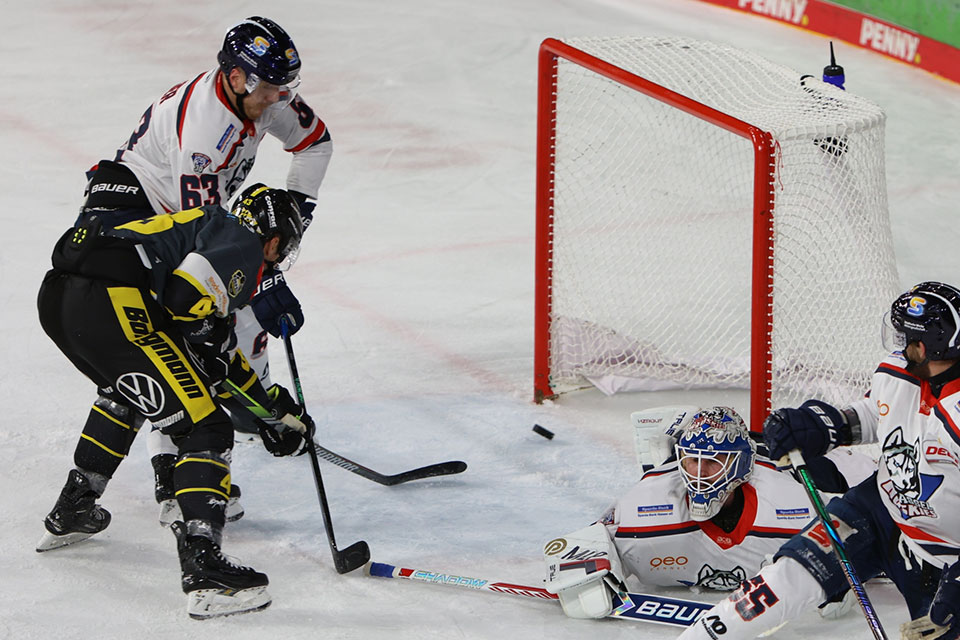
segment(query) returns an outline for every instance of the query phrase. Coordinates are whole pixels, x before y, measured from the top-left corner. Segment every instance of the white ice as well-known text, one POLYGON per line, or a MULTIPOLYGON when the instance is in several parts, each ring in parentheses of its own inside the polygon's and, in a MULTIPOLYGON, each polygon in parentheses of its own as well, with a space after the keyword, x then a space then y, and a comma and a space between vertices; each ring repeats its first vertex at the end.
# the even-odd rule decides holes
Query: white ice
MULTIPOLYGON (((37 0, 5 3, 0 92, 0 140, 6 160, 0 175, 0 218, 6 231, 0 263, 4 408, 0 430, 0 638, 398 638, 673 638, 677 629, 624 621, 572 621, 554 603, 334 572, 307 459, 275 459, 254 444, 237 445, 233 477, 243 487, 247 516, 227 529, 225 551, 269 574, 275 603, 264 612, 203 623, 187 619, 172 534, 158 527, 146 447, 138 441, 102 499, 115 518, 108 530, 87 542, 41 555, 34 551, 45 516, 61 487, 95 389, 62 356, 39 328, 34 300, 54 242, 76 214, 87 168, 127 138, 144 108, 167 88, 211 66, 225 28, 248 14, 268 14, 292 32, 304 62, 302 93, 330 127, 337 149, 319 199, 318 216, 290 282, 304 304, 308 324, 294 339, 306 398, 325 446, 386 473, 447 459, 465 459, 471 467, 461 476, 387 488, 325 464, 323 468, 339 545, 365 539, 378 562, 533 585, 541 580, 541 543, 588 523, 636 479, 628 412, 661 404, 725 402, 746 410, 744 392, 654 393, 607 399, 586 391, 544 406, 532 405, 532 365, 535 91, 537 47, 546 36, 677 35, 728 42, 804 72, 817 73, 826 62, 827 39, 690 0, 467 0, 226 2, 37 0), (551 442, 531 433, 535 422, 557 433, 551 442)), ((837 44, 837 56, 847 71, 848 89, 881 104, 888 114, 886 159, 891 217, 903 286, 925 279, 960 281, 957 241, 960 87, 854 47, 837 44)), ((834 624, 821 623, 815 613, 780 632, 777 637, 871 637, 857 612, 834 624)), ((870 586, 890 635, 907 614, 892 586, 870 586)), ((267 139, 252 178, 281 183, 287 158, 267 139)), ((281 345, 271 346, 276 379, 288 381, 281 345)))

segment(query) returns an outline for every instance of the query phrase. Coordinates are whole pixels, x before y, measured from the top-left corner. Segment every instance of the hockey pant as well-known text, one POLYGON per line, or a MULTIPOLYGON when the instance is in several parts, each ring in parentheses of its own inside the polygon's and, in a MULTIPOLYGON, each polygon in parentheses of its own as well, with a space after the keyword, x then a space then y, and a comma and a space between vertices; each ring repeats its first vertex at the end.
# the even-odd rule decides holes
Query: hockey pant
MULTIPOLYGON (((231 365, 230 380, 242 386, 249 375, 248 367, 256 374, 265 389, 269 386, 269 363, 267 353, 268 333, 262 329, 255 316, 250 305, 240 309, 235 313, 236 319, 235 333, 237 337, 238 348, 245 358, 244 370, 240 371, 231 365)), ((148 451, 151 457, 161 454, 174 452, 175 448, 171 438, 161 430, 154 428, 149 432, 147 441, 148 451)), ((248 411, 241 408, 237 411, 232 404, 226 409, 235 431, 254 434, 258 432, 257 425, 248 411)))
POLYGON ((128 452, 141 421, 147 419, 172 437, 181 460, 193 458, 175 469, 174 482, 184 519, 206 521, 222 528, 224 509, 229 493, 229 453, 234 435, 229 419, 210 394, 207 382, 187 358, 185 341, 156 301, 138 288, 113 284, 55 270, 48 271, 38 297, 38 307, 42 328, 69 360, 97 386, 100 396, 91 411, 74 455, 79 468, 110 478, 128 452))

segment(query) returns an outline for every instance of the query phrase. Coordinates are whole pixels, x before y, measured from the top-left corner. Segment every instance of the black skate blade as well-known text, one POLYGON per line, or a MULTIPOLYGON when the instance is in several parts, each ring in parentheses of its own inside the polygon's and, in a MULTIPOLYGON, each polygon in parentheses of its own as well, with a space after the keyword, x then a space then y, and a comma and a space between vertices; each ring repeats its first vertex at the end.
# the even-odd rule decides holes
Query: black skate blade
POLYGON ((344 549, 337 552, 334 557, 336 570, 340 574, 345 574, 360 568, 367 564, 371 556, 368 544, 365 541, 361 540, 344 549))

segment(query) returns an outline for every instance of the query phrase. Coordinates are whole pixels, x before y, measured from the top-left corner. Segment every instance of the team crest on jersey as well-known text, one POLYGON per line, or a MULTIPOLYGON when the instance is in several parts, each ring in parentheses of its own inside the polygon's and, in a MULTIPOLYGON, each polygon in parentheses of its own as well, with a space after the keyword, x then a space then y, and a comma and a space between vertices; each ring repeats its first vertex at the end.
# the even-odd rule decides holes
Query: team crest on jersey
POLYGON ((213 162, 207 155, 200 153, 193 153, 191 157, 193 165, 194 173, 200 174, 213 162))
POLYGON ((689 587, 700 587, 714 590, 729 591, 738 587, 741 582, 747 579, 747 573, 742 567, 737 566, 730 570, 716 569, 705 563, 698 572, 697 576, 697 580, 694 584, 689 581, 682 580, 678 581, 689 587))
POLYGON ((917 516, 938 517, 936 513, 929 505, 928 501, 931 495, 939 488, 943 481, 943 476, 938 476, 920 473, 918 467, 921 448, 919 439, 913 444, 904 441, 902 427, 897 427, 885 438, 882 449, 883 460, 890 478, 880 485, 893 504, 899 508, 902 518, 906 520, 917 516))
POLYGON ((228 295, 233 298, 237 297, 243 289, 245 283, 246 277, 239 269, 232 274, 228 284, 228 295))

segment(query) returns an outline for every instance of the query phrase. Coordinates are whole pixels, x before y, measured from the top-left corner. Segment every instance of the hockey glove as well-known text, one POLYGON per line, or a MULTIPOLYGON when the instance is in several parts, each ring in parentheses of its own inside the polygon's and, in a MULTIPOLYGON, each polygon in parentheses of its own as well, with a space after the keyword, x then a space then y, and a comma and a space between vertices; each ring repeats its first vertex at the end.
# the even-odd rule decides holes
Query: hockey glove
POLYGON ((795 449, 799 449, 805 458, 811 459, 821 456, 837 446, 850 443, 851 439, 850 429, 841 411, 826 403, 815 400, 808 400, 799 409, 783 408, 775 411, 764 421, 763 436, 771 459, 777 460, 795 449))
POLYGON ((224 319, 212 315, 200 321, 181 323, 193 362, 206 377, 210 386, 219 386, 228 376, 232 354, 237 342, 234 330, 234 315, 230 314, 224 319))
POLYGON ((266 407, 280 424, 261 421, 258 428, 261 437, 265 448, 275 456, 302 455, 306 450, 307 439, 312 438, 315 428, 313 421, 293 399, 285 388, 275 384, 267 390, 270 401, 266 407))
POLYGON ((316 200, 298 191, 289 190, 288 192, 293 199, 297 202, 303 223, 304 232, 313 221, 313 212, 316 205, 316 200))
POLYGON ((941 577, 938 588, 928 614, 932 623, 950 628, 951 632, 960 631, 960 561, 956 561, 952 566, 945 568, 941 577))
POLYGON ((613 607, 613 595, 626 592, 622 577, 622 566, 619 556, 602 522, 590 526, 547 543, 544 550, 544 557, 546 564, 546 591, 557 595, 565 614, 573 618, 601 618, 609 615, 613 607), (565 562, 559 554, 566 549, 580 549, 578 556, 592 558, 587 560, 570 560, 565 562))
POLYGON ((304 318, 300 303, 288 286, 284 278, 283 273, 273 269, 264 272, 260 286, 254 296, 252 302, 254 313, 262 328, 275 337, 280 337, 281 333, 280 321, 284 316, 287 320, 290 335, 295 334, 303 324, 304 318))

